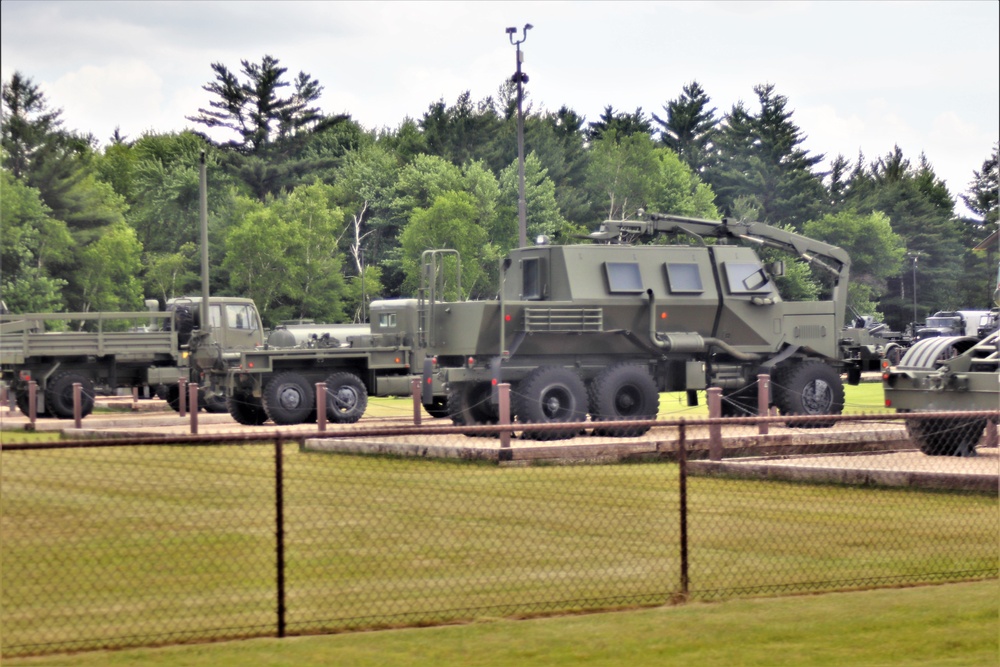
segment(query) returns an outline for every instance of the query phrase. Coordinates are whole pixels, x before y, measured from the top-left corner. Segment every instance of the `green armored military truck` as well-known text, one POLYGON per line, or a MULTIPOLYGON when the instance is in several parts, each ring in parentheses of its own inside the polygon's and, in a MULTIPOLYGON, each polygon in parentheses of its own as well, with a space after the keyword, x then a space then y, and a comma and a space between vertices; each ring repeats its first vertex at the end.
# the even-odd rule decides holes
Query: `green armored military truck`
MULTIPOLYGON (((73 384, 80 383, 82 417, 92 412, 95 395, 112 395, 119 389, 139 388, 147 395, 160 389, 173 408, 178 406, 178 378, 198 383, 190 363, 193 342, 210 336, 227 349, 253 347, 261 334, 260 318, 252 300, 234 297, 210 297, 209 302, 210 327, 202 327, 200 311, 201 297, 184 297, 168 301, 164 310, 158 312, 155 300, 148 303, 151 311, 115 312, 7 314, 0 316, 0 371, 22 412, 28 412, 29 382, 34 381, 38 387, 36 413, 40 417, 73 418, 73 384), (76 331, 54 330, 59 322, 79 322, 82 328, 76 331)), ((200 400, 203 406, 213 411, 224 410, 224 397, 202 393, 200 400)))
MULTIPOLYGON (((496 384, 511 383, 512 412, 523 425, 584 421, 647 420, 658 414, 659 391, 687 391, 691 403, 700 389, 722 387, 724 414, 752 414, 757 408, 756 376, 764 372, 772 377, 772 403, 784 414, 826 415, 842 412, 844 397, 842 370, 856 383, 861 373, 854 363, 842 358, 839 333, 845 320, 850 259, 842 249, 761 223, 707 220, 652 214, 641 220, 606 221, 591 237, 593 244, 560 246, 545 243, 513 250, 502 264, 500 300, 447 302, 435 297, 432 279, 426 280, 428 295, 421 306, 419 342, 427 351, 424 386, 447 386, 447 410, 456 425, 497 423, 496 384), (833 294, 826 300, 787 303, 779 294, 773 278, 783 274, 783 261, 765 266, 753 247, 772 247, 791 252, 827 273, 833 294), (635 244, 656 237, 684 237, 685 244, 635 244)), ((526 437, 571 437, 577 431, 524 428, 526 437)), ((430 250, 423 261, 430 276, 443 261, 430 250)), ((608 435, 635 435, 642 430, 623 428, 605 430, 608 435)))

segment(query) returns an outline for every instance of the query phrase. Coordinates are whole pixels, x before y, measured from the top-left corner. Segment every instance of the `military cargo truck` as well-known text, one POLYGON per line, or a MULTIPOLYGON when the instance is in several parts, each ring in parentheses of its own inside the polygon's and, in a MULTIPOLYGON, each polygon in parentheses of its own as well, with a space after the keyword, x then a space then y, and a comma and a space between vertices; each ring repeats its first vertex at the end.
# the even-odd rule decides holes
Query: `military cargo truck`
MULTIPOLYGON (((259 425, 268 420, 284 425, 315 421, 317 404, 316 383, 326 384, 326 415, 334 423, 354 423, 364 415, 370 395, 405 396, 411 394, 411 383, 423 362, 423 351, 414 344, 419 302, 414 298, 371 302, 371 325, 319 324, 312 323, 288 324, 275 328, 262 345, 254 349, 230 350, 211 340, 198 344, 193 360, 203 380, 214 392, 227 396, 230 413, 237 422, 247 425, 259 425)), ((446 416, 443 393, 439 391, 437 400, 429 403, 427 410, 433 416, 446 416)))
MULTIPOLYGON (((169 301, 163 311, 7 314, 0 316, 0 371, 22 412, 28 412, 29 382, 34 380, 38 387, 36 415, 73 419, 73 385, 78 382, 82 388, 81 414, 86 417, 93 409, 95 395, 112 395, 119 389, 138 387, 147 395, 160 388, 173 407, 178 405, 178 377, 197 383, 190 364, 191 340, 201 336, 200 297, 185 297, 169 301), (82 322, 82 331, 50 331, 58 322, 82 322)), ((260 317, 252 300, 233 297, 211 297, 209 302, 212 336, 229 350, 255 345, 261 333, 260 317)), ((223 398, 208 394, 201 397, 202 405, 216 411, 225 404, 223 398)))
POLYGON ((928 317, 924 326, 917 329, 915 339, 920 340, 936 337, 961 336, 978 336, 981 327, 988 327, 991 316, 990 311, 980 310, 960 310, 958 311, 939 311, 928 317))
MULTIPOLYGON (((844 393, 841 372, 856 366, 842 358, 839 333, 845 320, 850 259, 842 249, 761 223, 705 220, 654 214, 642 219, 604 222, 590 237, 594 244, 559 246, 542 243, 512 251, 502 264, 500 298, 495 301, 444 301, 436 298, 433 278, 425 281, 428 294, 420 300, 418 343, 427 350, 424 387, 438 384, 447 388, 447 411, 456 425, 498 422, 494 387, 501 382, 512 384, 512 410, 527 437, 572 438, 575 430, 531 429, 530 424, 597 421, 653 419, 658 412, 659 391, 687 391, 691 403, 705 387, 722 387, 724 414, 745 414, 757 411, 756 375, 771 374, 773 404, 784 414, 826 415, 842 412, 844 393), (774 278, 783 274, 783 261, 764 265, 753 246, 785 249, 825 272, 832 292, 827 300, 788 303, 779 295, 774 278), (689 243, 673 245, 635 245, 633 241, 685 236, 689 243)), ((425 272, 431 276, 442 262, 432 252, 424 257, 425 272)), ((605 429, 607 435, 635 435, 640 428, 605 429)), ((849 375, 856 383, 859 370, 849 375)))

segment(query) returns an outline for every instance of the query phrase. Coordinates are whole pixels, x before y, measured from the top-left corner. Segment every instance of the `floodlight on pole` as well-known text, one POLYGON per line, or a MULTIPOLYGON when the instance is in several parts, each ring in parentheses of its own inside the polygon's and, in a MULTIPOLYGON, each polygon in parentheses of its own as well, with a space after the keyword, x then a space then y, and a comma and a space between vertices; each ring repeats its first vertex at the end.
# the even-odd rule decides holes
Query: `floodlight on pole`
POLYGON ((527 246, 526 223, 524 141, 523 100, 523 84, 528 83, 528 76, 522 72, 521 67, 523 56, 520 46, 526 39, 527 31, 533 27, 531 23, 526 23, 523 28, 521 39, 515 41, 516 27, 508 27, 505 31, 509 37, 510 43, 516 47, 516 72, 512 80, 517 84, 517 127, 519 188, 518 211, 519 247, 527 246))

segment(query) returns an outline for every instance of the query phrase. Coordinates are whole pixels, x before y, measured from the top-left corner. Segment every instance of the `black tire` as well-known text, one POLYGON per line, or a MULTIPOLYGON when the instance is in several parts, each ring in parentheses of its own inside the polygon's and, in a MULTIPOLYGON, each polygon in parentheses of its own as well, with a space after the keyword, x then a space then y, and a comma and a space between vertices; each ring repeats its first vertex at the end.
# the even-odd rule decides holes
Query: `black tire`
MULTIPOLYGON (((20 411, 27 417, 30 417, 29 393, 26 387, 23 391, 16 392, 15 398, 15 402, 20 411)), ((36 411, 36 418, 44 418, 50 415, 44 410, 36 411)))
POLYGON ((60 419, 74 419, 73 390, 73 383, 81 383, 81 417, 85 417, 92 412, 94 405, 94 385, 90 379, 78 373, 70 371, 58 374, 48 383, 45 392, 46 412, 60 419))
POLYGON ((233 419, 242 425, 257 426, 264 424, 267 420, 267 414, 263 407, 261 400, 249 394, 237 393, 227 399, 227 404, 228 410, 233 419))
POLYGON ((914 419, 906 421, 907 431, 912 441, 928 456, 969 456, 974 453, 976 445, 982 436, 986 426, 986 419, 914 419))
POLYGON ((434 397, 431 404, 423 406, 426 412, 432 417, 438 419, 450 417, 447 398, 438 397, 434 397))
POLYGON ((336 372, 326 378, 326 414, 329 421, 337 423, 355 423, 364 415, 368 402, 368 392, 362 380, 352 372, 336 372))
MULTIPOLYGON (((782 415, 815 415, 842 414, 844 402, 844 388, 840 375, 834 368, 819 360, 808 360, 790 365, 781 371, 774 384, 774 402, 782 415)), ((794 425, 804 428, 825 428, 833 426, 836 421, 814 421, 794 425)))
POLYGON ((219 414, 228 412, 228 402, 225 396, 218 394, 206 394, 204 389, 199 389, 199 407, 209 413, 219 414))
POLYGON ((179 395, 180 397, 180 390, 178 384, 167 385, 165 391, 165 399, 170 408, 175 412, 179 412, 180 408, 179 395))
POLYGON ((516 395, 516 406, 515 413, 520 423, 524 425, 522 437, 527 439, 544 440, 566 439, 574 437, 581 427, 587 412, 587 391, 582 379, 573 371, 567 368, 552 366, 543 366, 536 369, 518 384, 516 395), (573 423, 577 425, 572 428, 557 430, 533 430, 528 427, 532 424, 550 424, 553 423, 573 423))
POLYGON ((757 416, 759 412, 758 403, 758 383, 754 383, 736 390, 724 390, 721 396, 721 417, 750 417, 757 416))
POLYGON ((313 387, 298 373, 289 372, 276 375, 264 387, 262 399, 263 406, 268 416, 275 424, 282 425, 300 424, 307 421, 315 405, 315 392, 313 387))
POLYGON ((496 406, 491 401, 492 386, 490 383, 482 382, 478 383, 458 383, 449 385, 447 399, 447 412, 456 426, 467 426, 489 424, 498 424, 499 416, 496 406))
MULTIPOLYGON (((591 416, 594 421, 615 421, 652 420, 656 418, 659 408, 659 393, 653 379, 645 368, 635 364, 621 363, 610 366, 600 373, 590 384, 588 388, 589 405, 591 416)), ((630 427, 593 429, 594 435, 616 437, 634 437, 644 434, 649 430, 650 426, 634 426, 630 427)))
POLYGON ((900 345, 893 343, 886 346, 883 358, 888 362, 890 367, 898 366, 904 353, 904 349, 900 345))

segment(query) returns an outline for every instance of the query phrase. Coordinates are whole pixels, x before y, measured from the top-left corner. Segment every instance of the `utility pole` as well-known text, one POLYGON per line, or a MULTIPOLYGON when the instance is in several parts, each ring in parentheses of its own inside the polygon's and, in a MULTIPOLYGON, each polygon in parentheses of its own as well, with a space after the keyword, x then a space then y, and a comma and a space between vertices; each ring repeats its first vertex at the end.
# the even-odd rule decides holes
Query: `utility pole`
POLYGON ((510 43, 516 47, 516 72, 512 79, 517 85, 517 131, 518 153, 519 196, 518 201, 519 247, 527 246, 526 229, 525 169, 524 146, 523 95, 523 84, 528 83, 528 75, 522 72, 521 67, 523 56, 520 46, 526 39, 527 31, 533 27, 530 23, 524 25, 521 39, 515 42, 514 36, 518 30, 514 27, 505 28, 509 37, 510 43))

